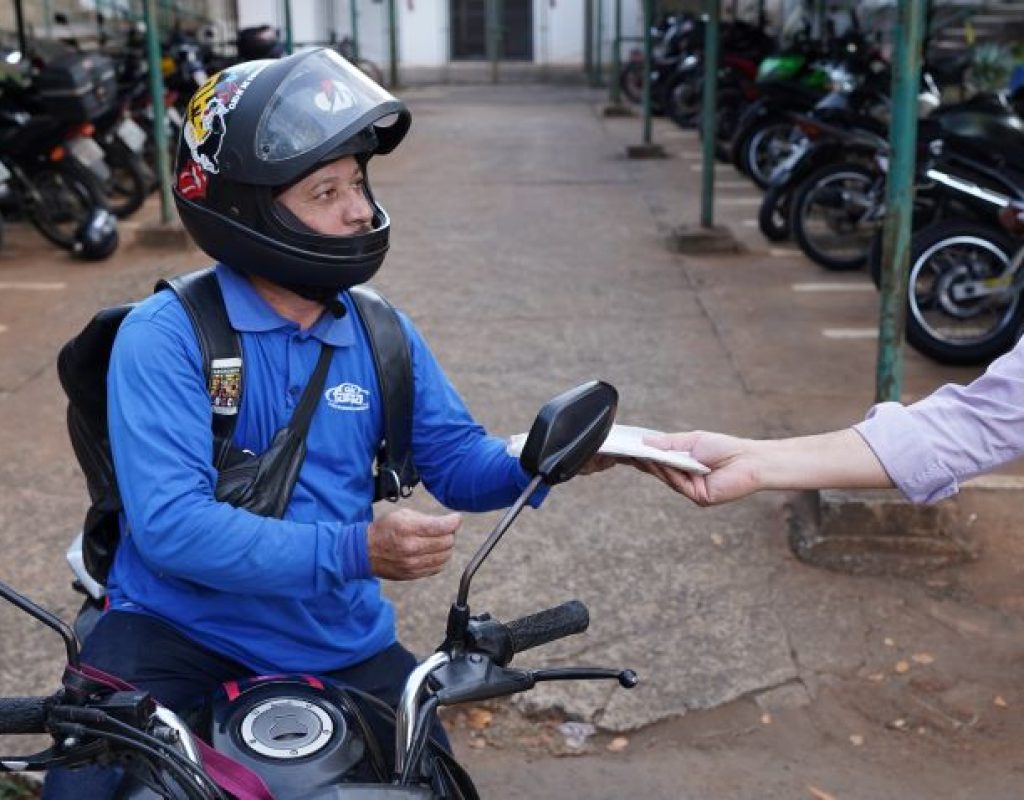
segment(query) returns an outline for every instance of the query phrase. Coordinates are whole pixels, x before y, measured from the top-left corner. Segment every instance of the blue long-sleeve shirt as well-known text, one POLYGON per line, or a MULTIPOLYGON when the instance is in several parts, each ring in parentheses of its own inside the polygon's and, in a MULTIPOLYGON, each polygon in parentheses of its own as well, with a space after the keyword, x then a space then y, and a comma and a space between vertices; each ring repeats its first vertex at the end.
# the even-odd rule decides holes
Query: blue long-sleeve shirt
MULTIPOLYGON (((185 310, 169 290, 144 300, 123 322, 115 342, 108 377, 108 419, 116 473, 124 505, 122 537, 108 583, 111 608, 152 614, 170 622, 196 641, 261 673, 284 671, 327 672, 365 660, 395 641, 394 613, 370 570, 366 535, 373 513, 373 463, 383 426, 381 402, 370 343, 347 294, 342 297, 350 312, 338 320, 326 314, 306 331, 278 315, 241 275, 221 265, 216 269, 232 326, 241 333, 245 388, 233 440, 236 446, 261 454, 289 420, 312 373, 323 341, 336 348, 307 439, 307 454, 283 520, 264 518, 215 500, 216 472, 212 463, 211 403, 198 344, 185 310)), ((491 437, 475 422, 413 325, 402 315, 412 354, 414 385, 413 457, 426 488, 443 504, 456 510, 481 511, 508 506, 528 484, 528 477, 504 449, 504 441, 491 437)))

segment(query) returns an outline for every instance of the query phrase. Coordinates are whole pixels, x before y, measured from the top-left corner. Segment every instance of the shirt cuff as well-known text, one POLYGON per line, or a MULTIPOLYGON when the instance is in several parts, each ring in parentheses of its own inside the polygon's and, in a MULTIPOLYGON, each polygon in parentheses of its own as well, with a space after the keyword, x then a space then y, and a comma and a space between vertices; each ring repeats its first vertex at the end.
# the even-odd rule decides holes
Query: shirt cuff
POLYGON ((340 573, 343 580, 364 579, 373 577, 368 550, 368 521, 349 525, 343 525, 336 539, 337 543, 337 554, 339 561, 340 573))
POLYGON ((931 503, 954 495, 959 488, 956 478, 934 455, 924 443, 912 412, 900 403, 886 401, 871 408, 865 420, 853 426, 872 450, 895 485, 909 501, 916 503, 931 503))

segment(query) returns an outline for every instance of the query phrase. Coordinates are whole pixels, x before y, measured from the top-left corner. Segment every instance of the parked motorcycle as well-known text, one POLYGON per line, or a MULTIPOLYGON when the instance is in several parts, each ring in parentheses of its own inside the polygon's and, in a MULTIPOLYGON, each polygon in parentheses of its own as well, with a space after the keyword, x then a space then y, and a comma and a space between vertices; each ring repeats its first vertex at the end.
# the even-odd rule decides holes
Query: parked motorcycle
POLYGON ((610 679, 629 689, 639 682, 633 671, 587 668, 525 670, 508 667, 515 654, 587 630, 590 616, 582 602, 571 602, 504 624, 487 613, 472 615, 468 595, 475 574, 540 485, 555 485, 573 477, 598 449, 612 427, 618 395, 612 386, 594 381, 560 395, 540 409, 519 458, 532 480, 464 569, 441 646, 410 674, 396 712, 368 695, 309 676, 268 676, 227 684, 192 730, 179 715, 157 705, 149 695, 79 663, 77 640, 66 624, 1 583, 0 595, 62 635, 68 659, 61 690, 49 697, 0 698, 0 734, 50 733, 55 743, 40 754, 0 758, 2 770, 37 770, 97 763, 122 765, 127 771, 122 800, 150 800, 154 798, 225 798, 228 792, 238 800, 355 800, 375 798, 473 799, 479 796, 464 768, 429 735, 440 707, 501 697, 529 690, 542 681, 610 679), (394 744, 382 740, 375 730, 383 723, 394 731, 394 744))
POLYGON ((2 209, 6 215, 24 215, 48 240, 86 260, 106 259, 118 246, 116 222, 108 210, 102 187, 110 175, 102 150, 93 138, 94 127, 90 120, 109 110, 116 90, 112 67, 104 57, 72 53, 49 62, 33 75, 25 68, 0 80, 0 174, 2 209))

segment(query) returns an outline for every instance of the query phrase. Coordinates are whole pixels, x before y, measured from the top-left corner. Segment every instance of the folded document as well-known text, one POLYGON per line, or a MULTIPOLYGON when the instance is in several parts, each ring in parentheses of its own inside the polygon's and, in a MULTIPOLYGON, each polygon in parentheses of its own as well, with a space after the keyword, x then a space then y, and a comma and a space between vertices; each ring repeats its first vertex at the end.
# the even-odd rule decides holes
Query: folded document
MULTIPOLYGON (((668 451, 652 447, 643 443, 644 436, 659 435, 659 431, 633 426, 615 424, 598 452, 602 454, 621 456, 654 461, 675 468, 698 474, 708 474, 710 469, 695 459, 687 451, 668 451)), ((511 436, 506 450, 509 454, 516 457, 520 455, 527 437, 525 433, 511 436)))

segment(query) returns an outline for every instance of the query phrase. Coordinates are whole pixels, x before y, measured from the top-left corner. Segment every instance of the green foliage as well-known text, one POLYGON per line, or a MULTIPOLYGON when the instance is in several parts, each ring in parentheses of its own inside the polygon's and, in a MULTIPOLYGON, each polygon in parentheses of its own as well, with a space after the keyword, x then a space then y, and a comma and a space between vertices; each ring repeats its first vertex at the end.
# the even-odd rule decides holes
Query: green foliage
POLYGON ((22 778, 12 775, 0 775, 0 800, 36 800, 40 797, 39 788, 36 784, 31 783, 22 778))
POLYGON ((980 91, 997 91, 1006 87, 1015 60, 1009 48, 995 43, 985 43, 974 46, 971 70, 971 80, 980 91))

